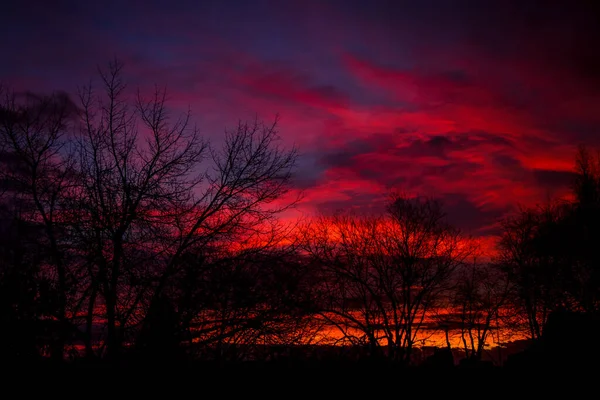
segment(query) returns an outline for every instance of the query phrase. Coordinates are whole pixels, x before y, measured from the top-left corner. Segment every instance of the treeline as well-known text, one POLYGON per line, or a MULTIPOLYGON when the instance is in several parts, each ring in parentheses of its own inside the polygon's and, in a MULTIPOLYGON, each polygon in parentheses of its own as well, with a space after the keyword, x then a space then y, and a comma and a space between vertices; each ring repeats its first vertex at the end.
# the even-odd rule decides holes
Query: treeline
POLYGON ((379 216, 342 213, 291 224, 280 221, 281 212, 296 204, 291 190, 297 150, 281 148, 275 123, 240 123, 215 144, 204 139, 190 123, 190 114, 174 117, 168 110, 165 91, 157 89, 149 98, 128 89, 122 77, 122 64, 115 62, 99 72, 99 85, 79 88, 77 102, 61 92, 48 95, 20 94, 2 86, 0 109, 0 358, 5 362, 49 360, 108 360, 212 361, 271 360, 277 355, 320 358, 318 349, 350 349, 353 358, 383 359, 409 365, 422 338, 439 333, 447 350, 458 346, 467 360, 481 361, 493 335, 508 332, 542 342, 549 316, 564 311, 595 317, 598 313, 600 282, 597 246, 600 233, 600 159, 583 148, 578 155, 574 199, 523 210, 505 220, 497 257, 483 260, 476 242, 448 223, 441 202, 391 193, 386 211, 379 216))

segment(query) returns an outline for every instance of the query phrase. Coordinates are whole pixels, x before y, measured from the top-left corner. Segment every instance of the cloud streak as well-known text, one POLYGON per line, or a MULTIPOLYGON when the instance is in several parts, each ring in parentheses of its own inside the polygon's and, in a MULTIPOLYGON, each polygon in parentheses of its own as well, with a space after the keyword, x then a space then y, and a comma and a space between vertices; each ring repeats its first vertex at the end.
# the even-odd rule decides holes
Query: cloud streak
POLYGON ((184 111, 189 104, 203 133, 218 142, 225 128, 234 126, 238 119, 281 117, 281 136, 286 145, 298 144, 301 155, 295 188, 306 194, 299 207, 304 213, 329 212, 344 208, 377 210, 389 190, 435 195, 446 201, 453 222, 472 233, 485 237, 494 233, 494 222, 516 204, 532 205, 551 195, 565 195, 570 181, 575 146, 582 142, 599 145, 600 57, 595 50, 600 42, 597 27, 585 4, 540 7, 540 2, 487 2, 485 7, 446 1, 380 1, 284 2, 263 1, 175 2, 134 2, 84 6, 79 2, 23 2, 13 5, 1 19, 3 47, 14 61, 0 66, 0 79, 29 90, 74 89, 95 72, 95 66, 116 55, 124 60, 133 83, 148 89, 155 83, 168 85, 173 111, 184 111))

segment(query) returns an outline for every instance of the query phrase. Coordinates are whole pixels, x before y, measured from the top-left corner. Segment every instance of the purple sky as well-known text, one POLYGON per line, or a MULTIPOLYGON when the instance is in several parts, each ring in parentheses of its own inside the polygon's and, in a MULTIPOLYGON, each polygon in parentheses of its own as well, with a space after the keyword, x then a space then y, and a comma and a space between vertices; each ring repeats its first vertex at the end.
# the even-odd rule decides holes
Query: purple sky
POLYGON ((575 147, 580 143, 598 145, 600 120, 600 18, 591 1, 261 1, 106 1, 94 3, 79 1, 22 1, 4 6, 0 19, 0 43, 4 57, 0 67, 0 79, 18 89, 46 92, 57 89, 73 92, 95 75, 96 65, 104 65, 115 56, 125 62, 128 81, 144 90, 156 84, 167 85, 174 110, 192 109, 195 121, 206 136, 218 141, 226 127, 233 127, 239 119, 271 119, 279 112, 281 136, 287 145, 296 144, 301 154, 295 187, 306 195, 299 208, 303 213, 329 212, 344 208, 376 208, 389 189, 442 197, 454 222, 474 235, 490 235, 498 218, 518 203, 528 205, 567 193, 575 147))

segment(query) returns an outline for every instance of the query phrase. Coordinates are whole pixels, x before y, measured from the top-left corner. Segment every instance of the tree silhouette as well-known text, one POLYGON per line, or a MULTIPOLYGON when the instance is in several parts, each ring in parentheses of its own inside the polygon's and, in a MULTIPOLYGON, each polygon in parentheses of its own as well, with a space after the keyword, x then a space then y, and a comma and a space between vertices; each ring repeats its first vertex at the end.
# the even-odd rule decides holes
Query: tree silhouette
POLYGON ((460 338, 466 359, 476 363, 482 360, 483 351, 488 344, 488 340, 496 329, 510 329, 505 325, 500 325, 500 320, 506 317, 504 308, 508 303, 511 293, 510 281, 493 265, 475 262, 462 268, 457 277, 457 283, 451 295, 451 304, 453 311, 447 323, 454 324, 459 332, 460 338))
POLYGON ((413 199, 398 195, 393 197, 385 216, 369 216, 339 215, 332 218, 321 218, 307 227, 304 233, 306 249, 321 272, 321 283, 317 289, 322 318, 341 332, 343 342, 355 345, 367 345, 373 355, 385 353, 392 360, 409 362, 415 341, 427 314, 442 297, 442 293, 450 288, 452 275, 472 250, 458 231, 447 223, 440 203, 431 199, 413 199))
POLYGON ((158 88, 148 101, 138 93, 133 107, 128 103, 126 86, 122 78, 122 65, 117 61, 110 64, 107 71, 100 71, 103 93, 96 94, 90 86, 80 91, 83 131, 77 146, 77 168, 80 174, 78 195, 72 208, 74 224, 82 251, 87 251, 90 261, 88 298, 89 310, 93 309, 98 294, 102 296, 107 322, 106 345, 109 357, 119 352, 128 327, 147 324, 145 315, 154 315, 152 307, 161 307, 164 292, 171 278, 181 271, 183 255, 190 251, 202 252, 206 248, 228 247, 259 239, 269 242, 278 234, 276 215, 291 204, 275 205, 274 201, 280 198, 287 192, 296 153, 277 148, 276 124, 268 126, 257 121, 252 124, 240 123, 235 131, 227 133, 222 150, 209 145, 189 123, 189 114, 171 123, 166 107, 166 93, 158 88))
POLYGON ((211 260, 190 259, 185 274, 180 275, 181 280, 173 288, 178 291, 175 297, 181 300, 178 309, 183 313, 182 320, 191 347, 205 358, 221 361, 243 360, 263 346, 304 344, 309 331, 311 306, 310 292, 306 286, 308 282, 305 269, 301 264, 295 254, 284 248, 279 251, 269 249, 258 251, 254 249, 225 256, 219 255, 211 260))
POLYGON ((19 207, 19 212, 26 221, 40 226, 42 237, 38 238, 38 243, 44 246, 43 272, 52 285, 56 298, 55 316, 61 329, 53 346, 52 355, 59 360, 63 360, 65 336, 72 312, 69 308, 73 275, 72 276, 66 255, 69 247, 69 240, 64 234, 65 225, 64 216, 65 197, 73 185, 73 160, 69 154, 68 141, 77 112, 76 107, 65 93, 57 93, 47 96, 37 96, 30 93, 18 94, 9 90, 0 88, 2 99, 0 106, 0 135, 1 147, 7 156, 4 161, 1 173, 5 200, 9 200, 9 207, 19 207))
POLYGON ((206 141, 192 124, 190 112, 176 118, 169 112, 167 91, 157 88, 148 96, 127 87, 122 64, 117 59, 99 71, 99 86, 80 87, 77 106, 62 92, 39 96, 0 88, 0 318, 0 356, 9 362, 48 359, 63 362, 82 342, 91 361, 181 363, 195 359, 223 364, 253 360, 289 362, 334 357, 345 362, 367 356, 408 366, 429 350, 417 351, 418 341, 433 329, 444 329, 447 348, 435 352, 426 365, 453 365, 450 337, 458 338, 467 360, 480 364, 490 336, 502 329, 523 331, 546 361, 551 352, 560 363, 584 361, 567 348, 571 331, 580 336, 595 335, 600 306, 600 253, 596 248, 600 238, 600 156, 583 146, 576 155, 572 197, 520 210, 502 220, 498 254, 488 263, 467 263, 478 252, 472 240, 447 222, 442 204, 435 199, 392 194, 383 214, 339 213, 315 218, 302 226, 281 221, 279 216, 299 199, 290 191, 297 151, 281 147, 276 118, 270 125, 257 120, 239 123, 225 132, 220 143, 206 141))
MULTIPOLYGON (((35 244, 44 248, 32 267, 31 286, 46 275, 56 296, 54 317, 65 329, 69 321, 84 328, 86 353, 118 358, 124 343, 134 343, 137 335, 156 325, 156 315, 164 315, 165 304, 180 305, 179 299, 168 299, 190 253, 219 255, 223 260, 236 259, 233 255, 279 247, 290 230, 278 222, 277 215, 294 204, 295 198, 282 202, 291 182, 296 153, 279 147, 276 123, 266 125, 260 122, 241 123, 232 131, 226 132, 223 145, 214 146, 203 140, 190 122, 190 113, 173 120, 167 111, 165 90, 157 89, 148 100, 139 93, 132 97, 123 78, 123 65, 116 60, 99 71, 101 87, 98 92, 90 85, 79 89, 79 108, 66 95, 59 93, 50 96, 18 95, 2 89, 3 102, 0 111, 0 136, 3 154, 2 175, 3 206, 19 208, 19 221, 40 227, 43 235, 35 238, 35 244), (105 321, 104 337, 97 341, 97 326, 105 321)), ((64 358, 65 333, 57 336, 52 353, 58 361, 64 358)), ((220 264, 213 256, 211 265, 220 264)))

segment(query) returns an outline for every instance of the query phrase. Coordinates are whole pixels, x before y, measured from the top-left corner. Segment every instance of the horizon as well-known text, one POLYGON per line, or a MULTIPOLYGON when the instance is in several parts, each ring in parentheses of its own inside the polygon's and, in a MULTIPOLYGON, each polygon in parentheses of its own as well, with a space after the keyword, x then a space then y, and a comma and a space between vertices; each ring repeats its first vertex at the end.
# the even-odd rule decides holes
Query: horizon
MULTIPOLYGON (((23 0, 7 6, 0 18, 1 47, 9 56, 0 68, 0 318, 9 328, 0 332, 0 356, 12 360, 49 360, 62 363, 68 358, 113 363, 139 361, 277 360, 278 347, 320 343, 350 346, 345 361, 369 359, 412 365, 417 347, 441 348, 419 361, 447 366, 460 349, 463 366, 483 366, 490 346, 506 347, 508 338, 531 343, 515 364, 544 363, 566 347, 559 364, 579 360, 566 332, 593 335, 600 317, 600 164, 600 17, 591 1, 345 0, 208 0, 101 2, 23 0)), ((321 353, 294 355, 320 363, 321 353)), ((595 341, 584 344, 600 354, 595 341)))

